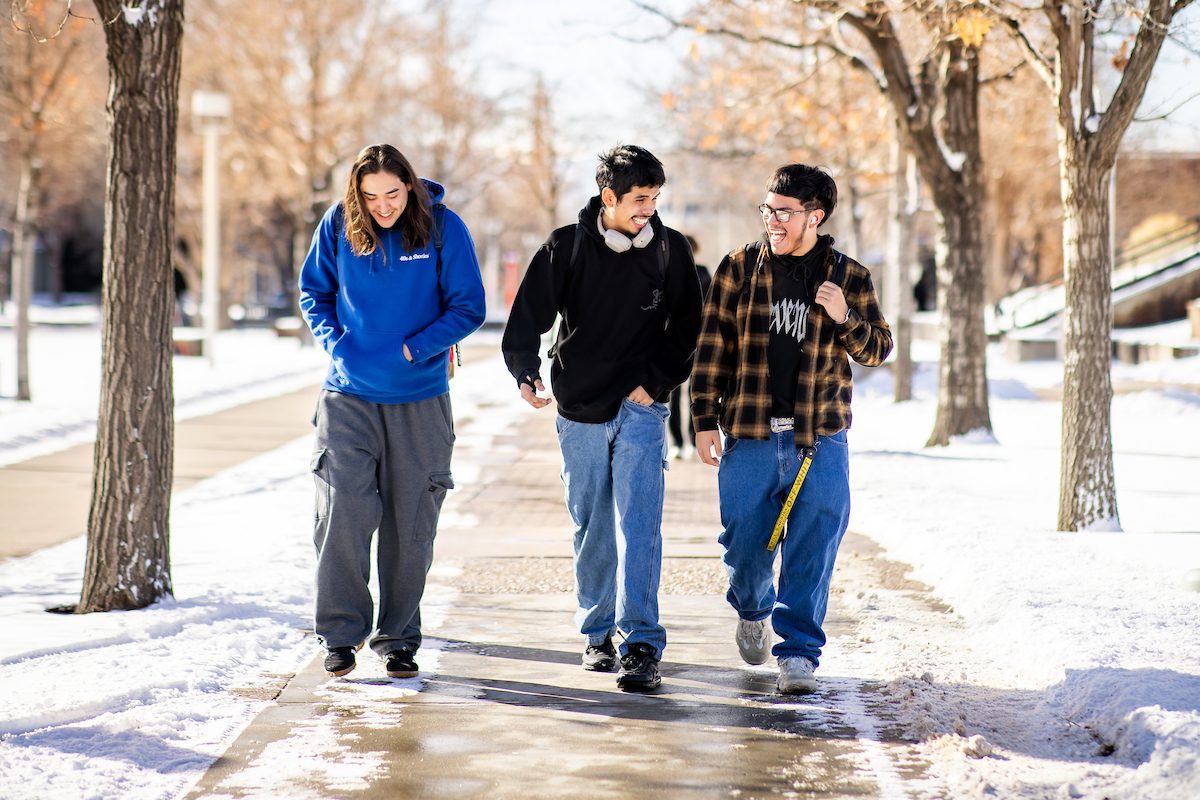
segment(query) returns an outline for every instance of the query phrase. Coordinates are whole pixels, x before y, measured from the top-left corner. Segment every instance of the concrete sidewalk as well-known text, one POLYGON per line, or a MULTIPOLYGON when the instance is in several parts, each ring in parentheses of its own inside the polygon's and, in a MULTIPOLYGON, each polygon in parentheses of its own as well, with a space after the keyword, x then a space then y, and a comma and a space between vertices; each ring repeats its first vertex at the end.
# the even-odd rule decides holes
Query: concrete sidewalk
MULTIPOLYGON (((91 493, 93 443, 88 443, 0 468, 0 507, 6 511, 0 521, 0 560, 21 556, 85 533, 91 493)), ((223 411, 176 422, 173 492, 178 492, 225 469, 312 432, 311 419, 319 389, 318 381, 310 388, 243 404, 223 411)))
MULTIPOLYGON (((877 686, 852 676, 822 674, 819 694, 802 698, 775 695, 773 665, 746 667, 731 640, 736 619, 724 598, 726 584, 719 558, 715 471, 695 461, 670 463, 664 523, 664 570, 660 603, 668 637, 661 690, 649 695, 621 693, 612 674, 586 672, 578 665, 583 642, 575 628, 570 523, 563 504, 552 408, 523 415, 515 429, 498 434, 471 420, 459 420, 454 467, 458 487, 445 506, 423 612, 426 641, 418 657, 420 678, 391 681, 370 651, 360 653, 358 668, 344 679, 328 679, 321 666, 323 653, 314 640, 313 657, 186 796, 190 798, 609 798, 904 797, 903 785, 924 772, 910 744, 897 736, 872 701, 877 686)), ((896 567, 878 559, 869 540, 850 534, 843 547, 827 622, 830 648, 855 646, 855 622, 841 601, 845 593, 894 581, 896 567)))

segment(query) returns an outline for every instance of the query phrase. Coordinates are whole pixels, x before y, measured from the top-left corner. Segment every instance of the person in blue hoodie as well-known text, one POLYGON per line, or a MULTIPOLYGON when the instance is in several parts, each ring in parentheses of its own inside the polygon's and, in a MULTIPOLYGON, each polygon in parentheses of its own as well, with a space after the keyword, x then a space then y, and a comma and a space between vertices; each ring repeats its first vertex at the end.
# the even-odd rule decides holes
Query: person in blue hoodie
POLYGON ((435 205, 445 196, 442 185, 418 177, 408 160, 393 146, 381 144, 362 149, 352 166, 343 199, 329 208, 317 227, 299 277, 300 307, 313 336, 331 358, 314 418, 316 438, 311 464, 316 486, 314 543, 318 554, 314 630, 327 651, 324 667, 333 676, 343 676, 355 668, 355 653, 366 641, 384 659, 388 675, 399 679, 418 675, 415 654, 421 643, 420 606, 442 502, 453 485, 450 466, 454 435, 448 380, 449 348, 484 323, 485 295, 473 241, 461 218, 443 208, 439 249, 435 205), (371 541, 377 531, 378 621, 369 587, 371 541))

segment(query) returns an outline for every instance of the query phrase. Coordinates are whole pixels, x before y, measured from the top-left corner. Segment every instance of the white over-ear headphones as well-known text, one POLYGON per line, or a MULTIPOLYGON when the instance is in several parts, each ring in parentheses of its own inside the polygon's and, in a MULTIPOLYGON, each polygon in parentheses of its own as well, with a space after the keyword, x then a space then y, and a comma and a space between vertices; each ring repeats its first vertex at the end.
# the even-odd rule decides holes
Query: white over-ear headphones
POLYGON ((653 238, 654 232, 651 225, 647 224, 632 238, 618 230, 605 228, 602 221, 603 210, 597 222, 600 229, 603 233, 604 241, 608 248, 617 253, 624 253, 632 247, 640 249, 646 247, 653 238))

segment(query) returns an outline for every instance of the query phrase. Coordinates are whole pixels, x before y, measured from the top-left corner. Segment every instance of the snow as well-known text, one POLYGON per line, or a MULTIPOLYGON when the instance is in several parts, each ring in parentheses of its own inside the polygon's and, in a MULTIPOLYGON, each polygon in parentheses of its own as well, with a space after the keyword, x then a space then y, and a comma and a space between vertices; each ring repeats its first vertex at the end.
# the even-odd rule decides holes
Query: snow
POLYGON ((139 26, 144 19, 148 19, 151 26, 156 25, 158 12, 161 7, 163 0, 143 0, 141 5, 126 4, 122 6, 122 17, 127 24, 134 27, 139 26))
MULTIPOLYGON (((990 334, 1011 332, 1018 336, 1041 337, 1038 327, 1041 322, 1055 319, 1062 312, 1065 302, 1065 288, 1062 282, 1027 287, 1003 298, 994 306, 986 309, 985 324, 990 334)), ((1188 245, 1175 252, 1139 261, 1114 269, 1112 275, 1113 305, 1160 289, 1165 284, 1200 270, 1200 256, 1194 255, 1195 245, 1188 245)))
MULTIPOLYGON (((863 637, 875 641, 878 653, 843 654, 856 670, 892 675, 888 689, 904 698, 902 716, 942 779, 956 787, 951 796, 1043 797, 1056 787, 1066 796, 1200 797, 1200 643, 1194 633, 1200 598, 1190 587, 1190 571, 1200 566, 1200 395, 1168 387, 1117 396, 1113 402, 1113 437, 1122 533, 1061 533, 1055 531, 1061 414, 1060 404, 1037 399, 1039 390, 1053 388, 1061 378, 1061 364, 1016 365, 990 358, 991 412, 997 444, 961 436, 947 449, 921 447, 933 421, 936 376, 930 363, 920 365, 916 402, 894 405, 888 372, 870 374, 856 386, 852 450, 852 529, 863 531, 885 547, 889 557, 914 566, 909 578, 927 584, 952 611, 935 636, 892 606, 886 616, 869 615, 863 637), (947 757, 953 749, 968 758, 947 757)), ((1179 363, 1180 377, 1194 385, 1200 377, 1200 358, 1179 363)), ((889 602, 882 593, 863 599, 864 607, 889 602)))
POLYGON ((136 28, 147 15, 147 8, 138 6, 123 6, 122 11, 123 17, 126 23, 136 28))
MULTIPOLYGON (((1056 533, 1061 408, 1051 397, 1061 378, 1060 362, 1011 363, 989 353, 993 436, 960 436, 948 448, 923 448, 934 417, 936 370, 927 345, 920 345, 913 402, 894 404, 887 368, 858 374, 851 441, 852 528, 880 543, 886 557, 914 567, 906 579, 930 586, 929 593, 880 586, 840 597, 861 620, 853 640, 832 640, 819 673, 835 686, 877 681, 877 692, 836 691, 833 698, 859 732, 864 757, 885 796, 1189 798, 1200 796, 1200 595, 1195 591, 1200 559, 1200 399, 1200 359, 1114 368, 1114 379, 1169 383, 1113 398, 1113 436, 1121 532, 1056 533), (931 766, 928 780, 904 783, 886 745, 899 729, 931 766)), ((159 798, 181 796, 266 704, 272 690, 314 656, 310 627, 313 557, 309 537, 311 493, 307 436, 175 494, 172 518, 174 599, 142 611, 78 616, 45 614, 44 608, 77 600, 84 550, 81 538, 0 565, 0 775, 23 796, 159 798)), ((99 331, 84 319, 75 324, 33 328, 32 404, 0 399, 0 460, 11 462, 86 439, 95 427, 99 331)), ((316 383, 325 370, 321 353, 263 330, 223 333, 214 362, 176 357, 176 394, 185 415, 316 383)), ((470 365, 452 382, 456 416, 476 418, 475 429, 499 431, 525 417, 518 401, 498 398, 496 388, 510 383, 498 358, 470 365)), ((327 722, 317 721, 268 748, 263 786, 276 785, 279 773, 319 768, 336 739, 327 722)), ((398 692, 420 691, 421 681, 384 681, 352 687, 331 684, 322 691, 350 693, 365 715, 398 692)), ((364 790, 382 766, 367 755, 326 777, 348 792, 364 790)), ((442 565, 436 565, 426 602, 429 627, 454 608, 442 565)), ((460 486, 476 479, 477 471, 455 461, 460 486)), ((11 397, 14 375, 0 371, 0 397, 11 397)), ((11 330, 0 326, 0 352, 11 353, 11 330)), ((421 665, 436 671, 436 650, 426 646, 421 665)), ((239 777, 252 790, 256 775, 239 777)))
MULTIPOLYGON (((95 438, 100 372, 100 338, 95 324, 98 316, 94 306, 70 306, 54 310, 36 306, 31 310, 32 321, 45 323, 30 336, 29 370, 33 403, 13 403, 16 385, 15 359, 6 357, 14 351, 12 329, 0 327, 0 352, 7 356, 0 361, 0 465, 15 463, 95 438)), ((174 368, 177 419, 185 419, 319 383, 327 361, 319 347, 302 347, 296 339, 280 340, 269 328, 220 332, 213 357, 220 367, 214 370, 205 358, 175 357, 174 368)), ((0 324, 9 318, 0 316, 0 324)))

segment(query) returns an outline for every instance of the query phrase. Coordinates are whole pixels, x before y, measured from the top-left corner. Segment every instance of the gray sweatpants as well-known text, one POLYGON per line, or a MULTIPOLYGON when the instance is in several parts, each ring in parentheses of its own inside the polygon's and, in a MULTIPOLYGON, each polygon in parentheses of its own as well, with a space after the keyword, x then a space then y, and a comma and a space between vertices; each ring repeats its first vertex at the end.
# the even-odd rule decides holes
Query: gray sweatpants
POLYGON ((454 436, 449 394, 405 404, 375 404, 354 396, 323 390, 314 417, 316 440, 311 462, 316 488, 314 540, 318 557, 316 584, 315 632, 326 647, 358 646, 376 629, 369 645, 381 656, 400 648, 416 650, 421 642, 419 607, 432 557, 438 518, 447 490, 453 488, 450 465, 454 436), (371 539, 378 530, 379 611, 377 624, 373 625, 373 603, 369 588, 371 539))

